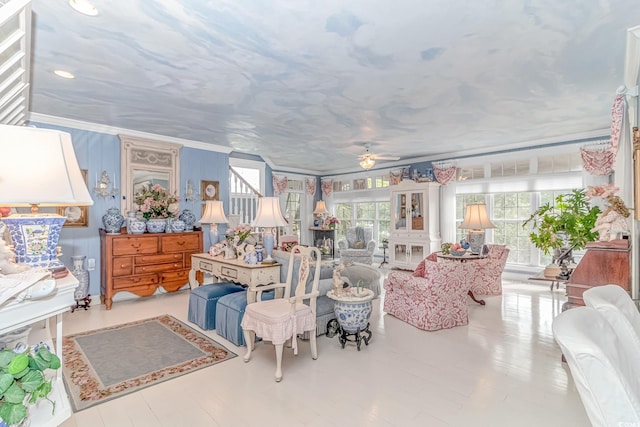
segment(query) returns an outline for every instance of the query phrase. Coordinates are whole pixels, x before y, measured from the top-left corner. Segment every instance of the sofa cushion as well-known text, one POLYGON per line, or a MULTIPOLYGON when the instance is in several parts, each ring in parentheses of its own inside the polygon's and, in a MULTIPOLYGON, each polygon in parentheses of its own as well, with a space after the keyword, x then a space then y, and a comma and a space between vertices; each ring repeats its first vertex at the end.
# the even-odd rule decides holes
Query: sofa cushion
POLYGON ((365 242, 361 240, 353 242, 352 248, 355 249, 364 249, 365 247, 365 242))

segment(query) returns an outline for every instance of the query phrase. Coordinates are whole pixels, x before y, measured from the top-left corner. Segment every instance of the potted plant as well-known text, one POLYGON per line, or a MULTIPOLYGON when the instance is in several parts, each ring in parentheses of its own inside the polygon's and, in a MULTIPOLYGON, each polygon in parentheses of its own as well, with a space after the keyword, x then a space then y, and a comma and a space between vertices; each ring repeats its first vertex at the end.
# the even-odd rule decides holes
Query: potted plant
POLYGON ((591 207, 584 189, 575 189, 569 194, 564 194, 556 197, 554 207, 550 203, 540 206, 523 224, 523 228, 531 224, 532 230, 529 236, 532 243, 547 255, 554 249, 554 261, 561 265, 563 260, 569 258, 572 250, 585 248, 587 243, 597 240, 598 232, 592 231, 601 210, 596 206, 591 207))
POLYGON ((45 380, 44 369, 60 369, 60 359, 48 350, 45 345, 39 345, 33 353, 29 350, 22 353, 6 350, 0 352, 0 421, 10 425, 21 423, 27 415, 28 408, 26 404, 33 404, 42 398, 49 400, 55 410, 55 403, 47 398, 53 388, 51 380, 45 380))
POLYGON ((387 238, 383 238, 381 241, 383 248, 388 248, 389 239, 387 238))

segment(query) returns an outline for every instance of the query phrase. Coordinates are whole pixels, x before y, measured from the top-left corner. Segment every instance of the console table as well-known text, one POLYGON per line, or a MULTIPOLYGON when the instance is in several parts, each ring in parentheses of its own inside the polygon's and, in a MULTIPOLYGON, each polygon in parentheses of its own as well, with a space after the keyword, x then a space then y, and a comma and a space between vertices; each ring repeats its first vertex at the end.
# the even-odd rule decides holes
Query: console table
MULTIPOLYGON (((65 277, 56 280, 56 288, 53 293, 40 299, 19 301, 12 298, 0 306, 0 334, 4 334, 24 326, 45 320, 44 328, 33 328, 29 336, 29 345, 35 345, 41 341, 48 342, 51 346, 51 338, 49 326, 49 318, 56 316, 56 338, 55 352, 63 364, 62 339, 62 329, 63 313, 67 312, 74 303, 74 292, 79 283, 71 273, 65 277)), ((54 427, 59 425, 71 416, 70 405, 62 379, 62 368, 59 368, 52 380, 52 391, 48 398, 55 402, 55 410, 52 416, 52 406, 46 401, 37 406, 30 406, 28 410, 29 418, 32 426, 54 427)))
POLYGON ((197 277, 197 272, 202 272, 210 274, 215 277, 219 281, 225 280, 230 281, 251 287, 255 287, 280 282, 280 269, 281 265, 279 263, 269 264, 247 264, 243 259, 225 259, 223 255, 213 256, 205 253, 191 255, 191 269, 189 273, 189 283, 192 290, 201 285, 197 277))

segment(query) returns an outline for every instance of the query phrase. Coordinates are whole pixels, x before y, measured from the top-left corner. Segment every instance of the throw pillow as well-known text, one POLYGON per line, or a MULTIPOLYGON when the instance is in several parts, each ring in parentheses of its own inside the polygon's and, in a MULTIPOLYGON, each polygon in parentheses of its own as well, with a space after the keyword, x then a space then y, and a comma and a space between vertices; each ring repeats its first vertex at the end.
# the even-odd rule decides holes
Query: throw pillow
POLYGON ((365 242, 363 241, 357 241, 353 243, 353 249, 364 249, 365 247, 365 242))
POLYGON ((424 260, 419 263, 415 270, 412 274, 413 277, 425 277, 426 263, 429 262, 433 262, 425 258, 424 260))
POLYGON ((286 252, 291 252, 292 248, 297 245, 297 242, 283 242, 281 245, 282 250, 286 252))

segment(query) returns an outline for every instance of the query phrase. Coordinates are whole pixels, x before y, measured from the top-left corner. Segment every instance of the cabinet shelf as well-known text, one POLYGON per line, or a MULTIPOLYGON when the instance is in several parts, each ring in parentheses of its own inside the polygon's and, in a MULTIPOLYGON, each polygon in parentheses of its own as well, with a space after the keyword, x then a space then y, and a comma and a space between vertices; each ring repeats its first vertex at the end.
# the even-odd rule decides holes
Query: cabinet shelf
MULTIPOLYGON (((70 274, 65 277, 56 281, 56 288, 52 294, 41 299, 18 302, 12 298, 0 307, 0 334, 4 334, 24 326, 44 321, 43 325, 34 325, 29 335, 28 344, 32 346, 42 341, 48 343, 62 361, 62 314, 70 309, 74 302, 73 294, 78 284, 77 278, 70 274), (49 318, 56 316, 56 344, 54 348, 49 325, 49 318)), ((53 405, 45 399, 41 399, 37 404, 29 406, 28 412, 31 425, 41 427, 54 427, 59 425, 71 416, 70 405, 62 377, 62 367, 55 372, 51 371, 46 373, 47 377, 52 379, 52 390, 49 399, 55 402, 55 411, 52 416, 53 405)))

